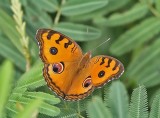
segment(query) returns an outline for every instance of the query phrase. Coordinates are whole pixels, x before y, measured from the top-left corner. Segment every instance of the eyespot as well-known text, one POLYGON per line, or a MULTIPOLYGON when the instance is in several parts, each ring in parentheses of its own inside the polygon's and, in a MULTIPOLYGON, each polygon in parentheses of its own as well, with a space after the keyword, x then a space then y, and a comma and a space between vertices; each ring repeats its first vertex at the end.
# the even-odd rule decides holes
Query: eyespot
POLYGON ((52 47, 50 48, 50 52, 52 55, 56 55, 58 53, 58 49, 56 47, 52 47))
POLYGON ((87 77, 84 81, 82 86, 85 88, 89 87, 91 85, 92 81, 91 80, 91 76, 87 77))
POLYGON ((53 72, 59 74, 63 72, 64 68, 64 63, 62 62, 58 63, 54 63, 52 67, 53 72))
POLYGON ((105 75, 105 71, 101 70, 103 71, 101 71, 98 73, 98 77, 101 78, 105 75))

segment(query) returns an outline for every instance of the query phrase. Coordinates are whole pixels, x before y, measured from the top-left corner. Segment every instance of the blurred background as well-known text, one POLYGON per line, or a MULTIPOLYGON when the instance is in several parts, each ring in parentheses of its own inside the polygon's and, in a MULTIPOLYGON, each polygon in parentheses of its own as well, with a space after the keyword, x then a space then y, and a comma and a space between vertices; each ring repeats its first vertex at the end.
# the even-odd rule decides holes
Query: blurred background
POLYGON ((87 117, 92 118, 129 118, 145 118, 149 117, 158 118, 158 111, 160 107, 160 0, 0 0, 0 116, 3 118, 40 118, 63 117, 83 118, 87 117), (40 28, 49 28, 60 32, 68 36, 78 43, 82 49, 84 53, 92 50, 96 47, 101 44, 109 38, 111 39, 95 50, 92 55, 107 55, 115 57, 123 63, 126 70, 119 80, 112 81, 100 89, 98 89, 91 95, 85 99, 77 102, 67 102, 60 99, 51 91, 47 87, 42 75, 43 64, 39 57, 39 49, 35 37, 36 31, 40 28), (155 105, 159 103, 159 108, 155 105))

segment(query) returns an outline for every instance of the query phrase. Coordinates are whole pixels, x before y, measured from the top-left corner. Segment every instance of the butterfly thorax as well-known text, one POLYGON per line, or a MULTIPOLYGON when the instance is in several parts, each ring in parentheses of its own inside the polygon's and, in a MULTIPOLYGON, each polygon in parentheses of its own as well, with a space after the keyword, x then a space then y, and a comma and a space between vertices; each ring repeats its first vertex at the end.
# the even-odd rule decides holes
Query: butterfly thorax
POLYGON ((88 64, 91 58, 91 52, 87 52, 87 54, 86 52, 79 63, 78 67, 78 71, 83 69, 83 68, 87 67, 88 64))

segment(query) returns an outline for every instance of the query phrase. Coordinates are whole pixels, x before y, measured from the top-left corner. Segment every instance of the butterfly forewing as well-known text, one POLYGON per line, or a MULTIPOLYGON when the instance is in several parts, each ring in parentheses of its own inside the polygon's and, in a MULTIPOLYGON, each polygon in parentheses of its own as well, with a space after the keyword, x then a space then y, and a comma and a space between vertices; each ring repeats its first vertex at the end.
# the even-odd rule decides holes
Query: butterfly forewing
POLYGON ((68 37, 64 35, 59 32, 53 30, 47 29, 40 29, 37 31, 36 38, 38 41, 40 50, 40 54, 39 54, 43 62, 47 63, 51 63, 63 61, 79 61, 82 57, 82 53, 81 49, 76 42, 75 42, 68 37))

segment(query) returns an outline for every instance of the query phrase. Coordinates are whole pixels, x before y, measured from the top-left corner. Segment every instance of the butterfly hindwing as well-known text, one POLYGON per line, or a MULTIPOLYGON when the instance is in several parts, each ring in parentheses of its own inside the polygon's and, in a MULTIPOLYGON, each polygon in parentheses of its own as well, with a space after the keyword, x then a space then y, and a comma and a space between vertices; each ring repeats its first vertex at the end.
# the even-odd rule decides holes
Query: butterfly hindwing
POLYGON ((55 72, 54 69, 54 65, 56 64, 45 64, 43 71, 43 74, 48 86, 54 91, 57 95, 66 100, 70 100, 71 101, 76 100, 83 99, 89 95, 94 89, 94 88, 91 83, 90 73, 89 68, 84 68, 79 71, 79 72, 77 71, 78 65, 78 63, 74 62, 64 62, 63 64, 63 68, 61 72, 62 73, 55 72))
POLYGON ((101 55, 103 56, 97 56, 92 58, 90 62, 91 70, 92 83, 94 87, 100 87, 104 85, 106 83, 114 79, 117 79, 123 74, 124 70, 123 64, 121 62, 114 58, 109 56, 101 55))

